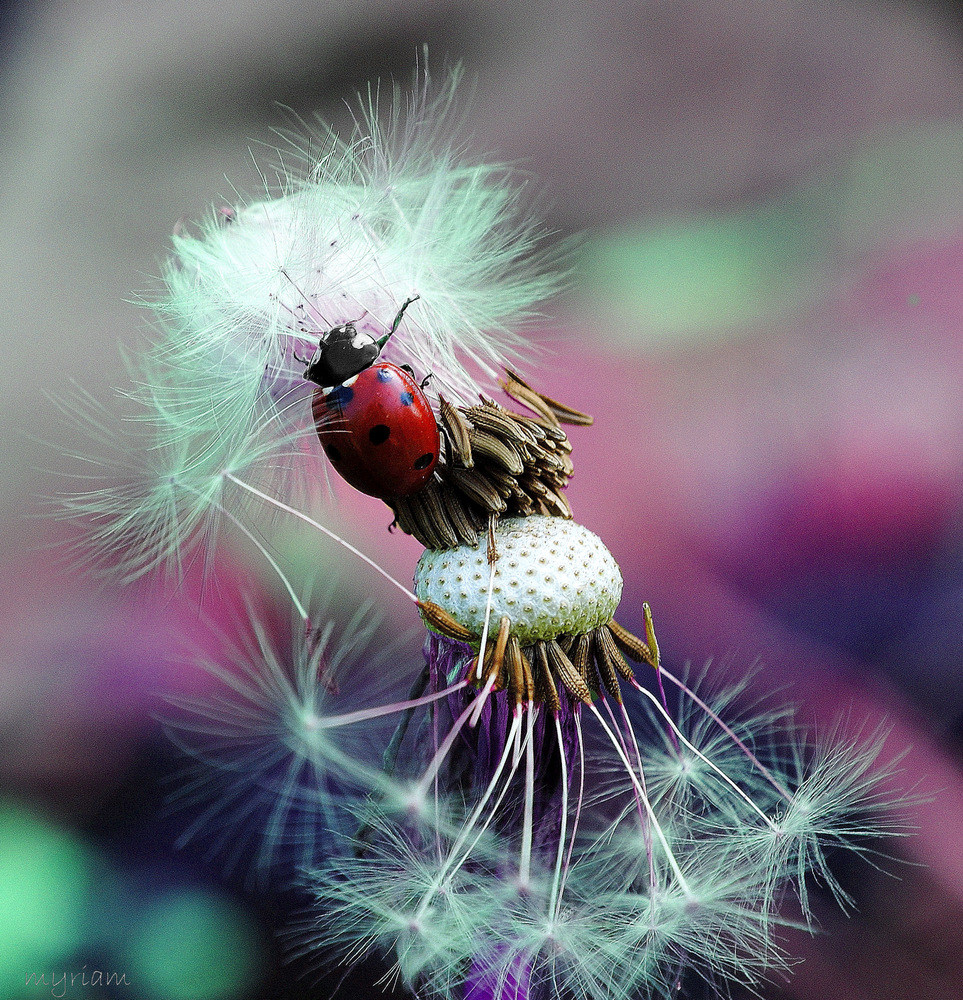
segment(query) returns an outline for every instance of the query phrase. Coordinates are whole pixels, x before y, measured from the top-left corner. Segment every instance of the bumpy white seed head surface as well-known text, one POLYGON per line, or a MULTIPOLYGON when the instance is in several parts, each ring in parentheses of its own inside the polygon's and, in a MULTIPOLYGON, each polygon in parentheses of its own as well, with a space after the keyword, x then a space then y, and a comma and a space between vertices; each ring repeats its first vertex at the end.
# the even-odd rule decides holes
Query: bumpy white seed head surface
MULTIPOLYGON (((494 531, 498 556, 494 583, 490 631, 493 637, 504 614, 512 620, 512 630, 523 645, 567 634, 583 634, 610 620, 620 600, 623 583, 621 573, 611 554, 596 535, 576 523, 558 517, 532 516, 503 519, 494 531)), ((438 604, 462 625, 480 635, 484 624, 490 574, 487 558, 487 535, 474 548, 465 546, 449 550, 426 550, 417 564, 414 582, 418 599, 438 604)))

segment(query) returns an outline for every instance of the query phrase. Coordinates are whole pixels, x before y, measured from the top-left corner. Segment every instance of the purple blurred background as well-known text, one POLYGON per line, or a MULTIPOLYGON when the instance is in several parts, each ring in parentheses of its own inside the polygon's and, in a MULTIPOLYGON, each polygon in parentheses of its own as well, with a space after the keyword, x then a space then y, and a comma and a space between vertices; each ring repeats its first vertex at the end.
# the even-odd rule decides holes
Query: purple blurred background
MULTIPOLYGON (((72 379, 102 400, 124 377, 118 348, 140 344, 148 322, 130 299, 154 285, 176 221, 257 186, 250 154, 295 112, 346 118, 342 100, 373 76, 408 79, 423 41, 435 66, 461 58, 475 82, 472 147, 523 163, 545 182, 551 224, 561 236, 585 231, 572 290, 541 337, 549 351, 528 373, 537 387, 597 416, 593 429, 573 431, 577 473, 569 494, 578 520, 604 537, 626 573, 625 624, 644 599, 652 603, 665 659, 738 675, 755 666, 759 691, 780 687, 819 728, 891 720, 890 752, 905 753, 905 785, 936 797, 911 811, 916 831, 892 849, 914 864, 885 865, 898 879, 861 867, 850 883, 860 913, 848 922, 826 910, 823 935, 790 942, 806 959, 790 980, 762 988, 764 998, 963 998, 963 227, 963 22, 954 4, 738 2, 480 3, 366 1, 353 5, 178 2, 137 4, 68 0, 5 10, 0 75, 0 311, 5 349, 0 381, 0 994, 15 996, 25 973, 101 968, 126 973, 131 985, 77 995, 177 999, 330 995, 281 964, 272 933, 290 902, 283 894, 252 893, 196 853, 173 850, 179 824, 162 813, 163 777, 174 765, 155 718, 162 695, 197 691, 208 681, 175 657, 183 636, 209 641, 196 609, 199 581, 172 593, 104 588, 67 569, 49 550, 53 529, 33 516, 76 463, 57 454, 90 447, 45 397, 72 379)), ((341 490, 326 520, 406 579, 418 546, 385 533, 384 508, 341 490)), ((208 615, 229 622, 258 566, 239 565, 207 594, 208 615)), ((348 604, 369 593, 388 606, 390 630, 409 626, 408 608, 358 573, 348 604)), ((349 995, 381 995, 365 973, 349 995)))

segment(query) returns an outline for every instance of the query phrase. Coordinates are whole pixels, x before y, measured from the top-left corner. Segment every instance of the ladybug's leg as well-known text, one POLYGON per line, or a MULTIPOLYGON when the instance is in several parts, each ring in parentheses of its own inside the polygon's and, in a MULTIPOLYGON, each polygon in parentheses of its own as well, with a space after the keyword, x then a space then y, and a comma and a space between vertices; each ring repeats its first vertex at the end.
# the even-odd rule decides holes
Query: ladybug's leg
POLYGON ((423 379, 420 383, 420 387, 423 391, 429 383, 433 377, 433 373, 428 373, 423 379))
POLYGON ((416 295, 407 299, 401 306, 392 323, 388 336, 390 338, 396 331, 406 310, 411 304, 419 299, 420 295, 416 295))
POLYGON ((376 341, 380 351, 383 348, 393 334, 395 333, 408 306, 419 299, 420 295, 416 295, 407 299, 403 304, 396 315, 387 334, 376 341))

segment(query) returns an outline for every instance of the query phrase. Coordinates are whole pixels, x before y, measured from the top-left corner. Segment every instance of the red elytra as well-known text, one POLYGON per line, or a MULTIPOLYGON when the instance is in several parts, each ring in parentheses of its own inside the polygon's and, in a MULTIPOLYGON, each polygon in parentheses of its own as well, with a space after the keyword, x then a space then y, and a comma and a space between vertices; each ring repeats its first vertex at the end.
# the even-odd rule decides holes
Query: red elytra
POLYGON ((312 409, 319 439, 334 468, 351 486, 366 494, 387 500, 415 493, 429 480, 436 466, 440 449, 440 438, 435 418, 425 394, 412 376, 392 363, 381 361, 369 366, 347 384, 338 386, 326 393, 319 389, 314 394, 312 409))

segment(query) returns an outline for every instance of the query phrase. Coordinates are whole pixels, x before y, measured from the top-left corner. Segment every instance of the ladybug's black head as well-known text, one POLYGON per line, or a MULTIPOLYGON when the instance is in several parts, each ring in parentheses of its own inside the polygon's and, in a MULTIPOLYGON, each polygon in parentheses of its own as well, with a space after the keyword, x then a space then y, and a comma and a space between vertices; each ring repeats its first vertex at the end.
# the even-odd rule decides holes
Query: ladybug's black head
POLYGON ((362 372, 376 361, 386 343, 395 332, 407 307, 419 297, 417 295, 406 300, 397 313, 387 334, 378 339, 367 333, 358 331, 353 320, 335 327, 323 335, 313 356, 307 363, 303 378, 325 388, 338 386, 362 372))
POLYGON ((303 378, 325 388, 340 385, 370 366, 378 358, 381 349, 374 337, 367 333, 358 331, 353 321, 329 330, 321 339, 318 347, 305 370, 303 378))

